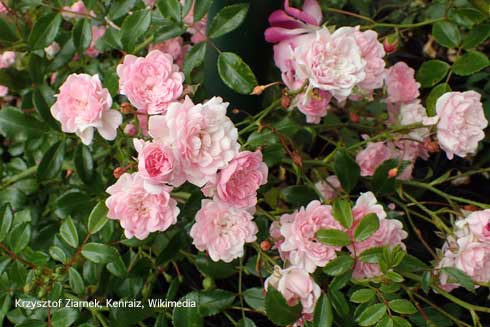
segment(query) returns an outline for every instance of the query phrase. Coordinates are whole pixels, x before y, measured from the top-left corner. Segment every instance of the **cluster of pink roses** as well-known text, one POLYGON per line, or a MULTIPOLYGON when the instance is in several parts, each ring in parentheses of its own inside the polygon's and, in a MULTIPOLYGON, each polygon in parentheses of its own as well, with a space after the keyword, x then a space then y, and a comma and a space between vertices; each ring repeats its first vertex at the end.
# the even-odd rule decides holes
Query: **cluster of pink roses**
MULTIPOLYGON (((446 267, 454 267, 461 270, 477 282, 486 283, 490 283, 490 210, 485 210, 473 212, 463 219, 459 220, 455 223, 455 230, 454 235, 450 235, 442 248, 443 256, 437 267, 439 269, 446 267)), ((443 289, 450 291, 460 286, 457 282, 451 279, 445 271, 440 272, 440 282, 443 289)))
MULTIPOLYGON (((363 263, 358 257, 364 251, 371 248, 385 246, 394 247, 398 245, 404 246, 402 242, 407 236, 400 221, 388 218, 383 206, 378 204, 373 192, 362 193, 351 210, 354 220, 352 227, 348 229, 344 228, 333 216, 332 207, 328 205, 323 205, 318 201, 311 201, 306 208, 303 207, 291 214, 283 214, 278 221, 273 222, 270 229, 270 234, 283 261, 290 267, 283 272, 285 279, 289 270, 295 271, 295 275, 307 275, 314 272, 317 267, 322 267, 337 257, 337 253, 342 247, 329 245, 319 242, 315 234, 321 229, 336 229, 346 232, 353 241, 347 248, 355 260, 353 275, 355 279, 369 278, 381 275, 380 265, 373 263, 363 263), (371 213, 375 213, 379 220, 379 229, 365 240, 358 242, 354 241, 354 232, 362 218, 371 213)), ((303 277, 301 292, 296 293, 275 286, 280 285, 276 281, 272 283, 284 296, 288 301, 299 300, 303 305, 303 319, 310 320, 318 294, 316 284, 311 284, 303 277), (305 285, 314 285, 309 288, 305 285)), ((275 272, 268 280, 275 281, 279 278, 275 272)))

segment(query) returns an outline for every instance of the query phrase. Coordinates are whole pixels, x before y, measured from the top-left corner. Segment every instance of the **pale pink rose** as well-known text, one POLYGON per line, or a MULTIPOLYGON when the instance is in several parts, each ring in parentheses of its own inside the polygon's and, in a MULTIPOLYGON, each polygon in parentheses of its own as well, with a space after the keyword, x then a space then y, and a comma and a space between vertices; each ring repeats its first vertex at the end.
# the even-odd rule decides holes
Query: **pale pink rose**
POLYGON ((154 50, 158 50, 164 53, 170 54, 173 58, 176 64, 181 68, 183 67, 184 58, 190 46, 184 44, 183 37, 176 37, 156 44, 150 45, 149 49, 150 51, 154 50))
POLYGON ((145 189, 149 192, 158 194, 164 188, 166 183, 176 187, 182 185, 185 181, 185 176, 181 168, 180 161, 174 154, 171 148, 157 142, 149 142, 137 139, 133 139, 134 146, 138 153, 138 172, 145 181, 144 184, 145 189))
POLYGON ((9 90, 7 86, 1 85, 0 86, 0 97, 5 97, 8 93, 9 90))
POLYGON ((8 12, 8 9, 3 2, 0 2, 0 14, 3 14, 8 12))
POLYGON ((0 57, 0 69, 7 68, 11 66, 15 63, 16 57, 16 53, 12 51, 4 51, 0 57))
POLYGON ((356 157, 356 161, 359 166, 361 170, 361 176, 373 176, 377 168, 384 162, 392 157, 392 152, 390 148, 383 142, 375 142, 373 143, 368 143, 367 147, 363 150, 358 153, 356 157))
POLYGON ((132 137, 136 136, 137 132, 138 132, 137 127, 133 124, 130 123, 126 125, 124 129, 124 133, 129 136, 132 137))
POLYGON ((304 114, 306 115, 306 120, 308 123, 312 123, 316 124, 320 123, 322 117, 326 116, 329 107, 329 103, 332 97, 330 93, 325 91, 319 90, 314 90, 305 94, 301 94, 298 98, 299 98, 297 105, 298 109, 304 114))
POLYGON ((420 83, 417 82, 414 77, 415 71, 405 63, 400 61, 388 69, 387 68, 385 80, 388 96, 386 101, 391 103, 406 102, 410 102, 416 99, 419 95, 420 83))
POLYGON ((369 30, 362 32, 358 26, 354 27, 341 27, 334 33, 341 35, 354 37, 361 51, 361 57, 366 61, 365 72, 365 78, 357 85, 366 90, 373 90, 382 87, 383 83, 385 68, 385 63, 384 59, 385 53, 383 46, 378 40, 378 35, 374 30, 369 30))
POLYGON ((231 120, 225 115, 228 104, 218 97, 214 97, 205 103, 196 105, 187 97, 183 103, 173 102, 165 115, 151 116, 149 120, 149 127, 150 135, 159 142, 171 146, 176 156, 181 160, 182 166, 187 176, 187 180, 197 186, 201 187, 208 182, 213 180, 218 170, 225 168, 230 161, 238 154, 240 147, 238 141, 238 132, 231 120))
POLYGON ((52 42, 48 47, 44 48, 44 50, 48 59, 52 59, 60 50, 60 45, 56 42, 52 42))
POLYGON ((179 209, 175 200, 170 197, 171 188, 168 187, 159 194, 152 194, 147 192, 144 187, 144 179, 136 173, 131 174, 125 173, 116 182, 105 191, 110 194, 105 203, 109 210, 108 214, 108 218, 120 221, 121 226, 124 230, 124 233, 127 238, 135 237, 141 240, 145 239, 150 233, 158 231, 164 231, 177 222, 177 217, 179 213, 179 209))
MULTIPOLYGON (((399 112, 398 120, 400 125, 404 126, 408 125, 417 124, 417 123, 422 124, 427 120, 427 112, 425 108, 421 104, 419 99, 415 101, 401 104, 399 112)), ((408 137, 415 140, 423 142, 430 134, 430 130, 427 128, 418 128, 412 130, 408 133, 408 137)))
MULTIPOLYGON (((207 39, 206 32, 207 19, 207 15, 206 15, 198 21, 194 21, 194 3, 190 9, 186 16, 183 18, 183 22, 187 25, 187 31, 191 36, 191 42, 194 44, 202 42, 207 39)), ((185 0, 180 0, 180 4, 184 5, 185 0)))
POLYGON ((297 47, 295 50, 295 56, 296 74, 300 80, 308 80, 311 88, 316 88, 329 92, 339 101, 345 100, 351 93, 354 87, 366 78, 365 70, 366 62, 362 57, 362 53, 354 36, 345 35, 339 29, 332 34, 325 28, 322 28, 315 33, 313 42, 307 47, 297 47))
POLYGON ((480 94, 474 91, 468 91, 464 92, 449 92, 441 96, 436 103, 436 110, 439 121, 437 124, 437 137, 441 147, 446 153, 448 159, 453 159, 454 155, 461 157, 465 157, 476 152, 479 143, 485 136, 483 129, 487 128, 488 123, 484 113, 480 94))
POLYGON ((243 256, 245 243, 255 242, 258 230, 257 226, 253 221, 253 216, 249 211, 242 209, 232 207, 225 203, 208 200, 203 200, 201 208, 197 213, 195 218, 196 222, 191 228, 190 233, 194 244, 198 250, 207 252, 213 261, 219 261, 230 262, 234 259, 243 256))
POLYGON ((261 152, 258 150, 254 152, 246 151, 241 152, 229 162, 227 166, 219 171, 215 180, 208 183, 205 187, 207 189, 206 196, 214 195, 215 199, 223 201, 232 206, 239 208, 247 208, 254 207, 257 202, 257 191, 261 185, 267 184, 268 169, 267 165, 263 162, 261 152))
POLYGON ((71 6, 64 6, 63 8, 62 15, 65 19, 81 17, 82 16, 90 15, 90 16, 94 17, 96 16, 94 12, 88 10, 82 0, 76 2, 71 6))
POLYGON ((323 18, 321 8, 319 4, 316 0, 307 0, 304 2, 302 10, 289 6, 289 0, 284 0, 284 10, 275 10, 269 17, 269 22, 271 26, 265 30, 265 39, 271 43, 275 43, 287 40, 316 30, 321 23, 323 18))
POLYGON ((321 193, 325 200, 332 200, 336 198, 342 190, 343 190, 340 182, 337 176, 336 175, 332 175, 323 180, 321 180, 316 183, 315 186, 320 193, 321 193))
POLYGON ((172 56, 157 50, 149 51, 147 57, 138 57, 131 55, 126 55, 122 64, 117 66, 117 73, 120 79, 119 86, 121 94, 126 95, 131 103, 140 111, 150 113, 148 114, 165 113, 170 103, 178 99, 182 93, 183 89, 184 74, 178 70, 178 66, 174 64, 172 56))
POLYGON ((469 229, 474 236, 481 242, 485 242, 490 243, 490 209, 478 211, 473 212, 464 219, 468 225, 469 229))
POLYGON ((144 3, 148 6, 153 7, 155 5, 156 1, 157 0, 143 0, 144 3))
MULTIPOLYGON (((396 147, 393 151, 393 157, 398 159, 404 161, 404 168, 398 172, 397 179, 402 180, 408 180, 412 179, 412 174, 416 160, 419 158, 426 160, 429 158, 429 154, 425 148, 423 143, 419 141, 405 140, 401 140, 394 142, 390 144, 396 147), (407 165, 406 161, 410 161, 407 165)), ((422 128, 412 131, 417 133, 419 132, 415 132, 424 128, 422 128)))
POLYGON ((292 266, 285 269, 275 266, 273 274, 267 278, 264 284, 264 287, 267 292, 269 286, 278 290, 283 295, 289 306, 294 306, 301 302, 302 308, 302 319, 294 326, 301 326, 303 321, 311 321, 313 317, 313 313, 315 308, 316 303, 321 294, 321 289, 315 282, 308 272, 297 266, 292 266))
POLYGON ((318 241, 316 237, 316 232, 321 229, 342 229, 341 225, 333 218, 331 206, 323 205, 316 200, 309 203, 306 208, 302 207, 291 214, 285 214, 281 216, 280 221, 281 226, 280 231, 284 238, 284 242, 280 246, 280 251, 287 252, 290 260, 291 264, 302 268, 309 272, 314 272, 317 266, 322 267, 336 257, 336 252, 341 248, 327 245, 318 241))
MULTIPOLYGON (((451 240, 443 245, 443 250, 444 256, 438 266, 439 269, 445 267, 454 267, 460 269, 473 279, 476 282, 486 283, 490 282, 490 244, 475 241, 472 235, 458 238, 457 240, 451 240)), ((451 281, 451 279, 446 273, 442 272, 439 277, 442 289, 449 291, 459 286, 455 281, 451 281)))
POLYGON ((103 26, 92 25, 91 29, 92 31, 92 38, 89 47, 85 50, 85 54, 93 58, 97 57, 100 53, 100 51, 96 49, 96 42, 105 34, 106 28, 107 27, 103 26))
POLYGON ((380 220, 384 220, 387 216, 385 211, 382 205, 378 204, 378 202, 374 194, 370 192, 361 193, 354 206, 352 209, 353 216, 356 223, 360 221, 364 217, 368 214, 373 213, 377 215, 380 220))
POLYGON ((273 248, 278 251, 280 256, 283 261, 289 261, 289 252, 283 251, 281 250, 281 246, 284 241, 284 237, 281 231, 281 224, 291 224, 294 220, 294 215, 287 216, 283 216, 280 221, 276 221, 272 222, 269 231, 271 239, 274 243, 273 248))
POLYGON ((88 146, 92 141, 95 128, 103 138, 107 140, 115 140, 118 126, 122 123, 122 116, 118 111, 110 109, 112 105, 112 99, 108 90, 103 87, 99 79, 98 75, 91 76, 86 74, 71 74, 66 80, 60 88, 57 97, 57 101, 51 106, 51 115, 61 123, 62 131, 68 133, 74 133, 81 138, 82 142, 88 146))

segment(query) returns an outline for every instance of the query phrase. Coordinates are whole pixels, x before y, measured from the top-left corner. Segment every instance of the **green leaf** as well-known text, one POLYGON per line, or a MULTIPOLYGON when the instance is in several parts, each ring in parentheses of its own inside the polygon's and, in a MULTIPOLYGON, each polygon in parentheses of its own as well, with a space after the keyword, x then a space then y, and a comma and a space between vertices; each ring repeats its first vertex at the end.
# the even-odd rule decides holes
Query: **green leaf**
POLYGON ((64 220, 64 221, 60 228, 60 234, 63 239, 66 243, 72 247, 76 248, 79 244, 79 240, 77 230, 70 216, 64 220))
POLYGON ((368 263, 379 263, 380 258, 383 254, 383 247, 375 247, 365 250, 359 255, 359 259, 363 262, 368 263))
POLYGON ((176 306, 173 311, 172 319, 173 323, 173 326, 180 326, 199 327, 204 326, 202 317, 199 312, 199 294, 196 292, 191 292, 184 296, 179 301, 183 302, 187 299, 196 303, 195 307, 191 306, 187 307, 180 307, 176 306))
POLYGON ((44 155, 38 167, 37 172, 37 177, 38 181, 41 181, 54 178, 58 175, 61 169, 64 156, 65 147, 63 141, 59 141, 51 146, 48 150, 44 155))
POLYGON ((232 305, 236 295, 231 292, 220 289, 217 289, 209 291, 199 293, 199 312, 202 317, 212 316, 217 314, 222 311, 226 308, 232 305))
POLYGON ((50 255, 53 259, 62 263, 66 263, 67 260, 65 252, 60 248, 56 246, 51 246, 49 249, 49 253, 50 255))
POLYGON ((393 320, 388 316, 384 316, 376 325, 376 327, 393 327, 394 325, 393 320))
POLYGON ((250 94, 253 89, 257 84, 256 77, 248 65, 236 54, 229 52, 223 52, 219 55, 217 64, 218 66, 218 72, 222 80, 228 87, 241 94, 250 94))
POLYGON ((42 89, 35 89, 32 94, 32 101, 34 106, 36 110, 42 118, 48 125, 54 129, 59 131, 60 130, 59 126, 57 122, 51 114, 50 109, 46 100, 41 90, 42 89))
POLYGON ((313 317, 312 327, 331 327, 333 323, 333 315, 332 306, 329 299, 325 293, 323 293, 318 300, 315 306, 313 317))
POLYGON ((15 25, 7 21, 2 17, 0 17, 0 40, 3 41, 12 42, 17 40, 16 30, 15 25))
POLYGON ((386 311, 386 306, 382 303, 378 303, 369 306, 365 309, 364 309, 356 320, 358 322, 360 326, 369 326, 373 325, 379 321, 385 315, 386 311))
POLYGON ((33 53, 32 52, 29 56, 29 73, 33 82, 39 84, 43 83, 45 72, 45 60, 39 56, 33 53))
POLYGON ((404 299, 397 299, 390 301, 389 304, 390 309, 400 314, 415 314, 417 311, 416 307, 409 301, 404 299))
POLYGON ((117 1, 111 2, 109 13, 108 12, 108 17, 112 20, 116 20, 121 17, 127 14, 134 6, 137 0, 121 0, 117 1))
POLYGON ((424 88, 433 86, 443 79, 447 75, 450 66, 446 62, 439 60, 430 60, 424 62, 417 71, 416 76, 417 81, 419 81, 424 88))
POLYGON ((404 281, 404 280, 403 276, 402 276, 396 272, 392 271, 388 271, 385 275, 386 278, 396 283, 400 283, 404 281))
POLYGON ((396 327, 411 327, 412 325, 406 320, 400 317, 396 316, 392 316, 393 324, 396 327))
POLYGON ((104 244, 96 243, 87 243, 83 248, 81 254, 87 259, 95 263, 106 263, 114 259, 118 255, 117 251, 113 248, 104 244))
POLYGON ((468 76, 473 74, 489 66, 490 65, 490 61, 486 55, 480 52, 474 51, 468 51, 462 56, 457 59, 453 65, 452 69, 455 74, 462 76, 468 76))
POLYGON ((93 172, 94 168, 92 156, 88 147, 80 143, 75 150, 73 160, 74 160, 75 170, 78 175, 83 182, 88 185, 93 185, 92 181, 93 177, 93 172))
POLYGON ((127 273, 127 269, 126 265, 120 256, 118 256, 114 261, 110 262, 106 265, 107 270, 115 276, 120 277, 124 277, 127 273))
POLYGON ((4 242, 3 241, 9 233, 13 218, 13 213, 11 207, 9 203, 7 203, 1 208, 0 213, 1 220, 0 231, 0 242, 4 242))
POLYGON ((55 327, 68 327, 72 325, 77 319, 79 314, 77 309, 71 308, 61 308, 61 309, 54 311, 52 315, 52 326, 55 327))
POLYGON ((158 8, 163 17, 172 19, 172 20, 176 22, 180 22, 182 18, 181 11, 181 6, 179 1, 177 0, 158 0, 157 5, 158 8))
POLYGON ((327 293, 335 313, 340 317, 343 319, 349 319, 350 322, 353 318, 350 312, 350 307, 343 293, 336 288, 329 287, 328 293, 327 293))
POLYGON ((194 69, 200 66, 203 62, 206 54, 207 46, 207 42, 202 42, 194 45, 186 54, 184 59, 183 70, 187 81, 191 81, 191 74, 194 69))
POLYGON ((225 7, 219 11, 213 19, 209 27, 208 32, 208 36, 211 38, 216 38, 228 33, 240 26, 244 20, 248 12, 249 5, 245 3, 239 3, 241 4, 236 4, 225 7))
POLYGON ((157 43, 162 42, 167 40, 181 35, 186 32, 186 30, 185 25, 181 23, 169 22, 164 24, 154 33, 155 37, 154 43, 157 43))
POLYGON ((66 43, 62 45, 61 49, 54 58, 47 68, 48 71, 55 71, 62 67, 73 58, 74 53, 75 55, 76 49, 72 37, 70 37, 66 42, 66 43))
POLYGON ((131 15, 126 17, 121 27, 121 41, 125 49, 129 51, 133 50, 134 46, 139 38, 147 31, 150 25, 151 21, 151 12, 145 9, 136 11, 131 15))
POLYGON ((336 246, 340 246, 340 247, 349 245, 351 244, 351 240, 348 234, 340 230, 334 229, 320 229, 316 234, 316 238, 321 242, 328 245, 336 246))
POLYGON ((356 303, 366 303, 370 301, 374 298, 376 294, 374 290, 365 288, 367 289, 360 289, 352 293, 350 297, 350 301, 356 303))
POLYGON ((351 270, 354 266, 355 260, 349 255, 340 255, 335 259, 331 261, 322 269, 325 274, 332 276, 337 276, 345 273, 351 270))
POLYGON ((301 302, 294 306, 289 306, 286 301, 282 294, 277 290, 271 286, 269 286, 267 292, 265 300, 265 307, 267 316, 271 321, 277 325, 281 326, 285 326, 293 323, 299 319, 301 315, 302 309, 301 302))
POLYGON ((106 31, 103 36, 96 41, 96 45, 117 49, 123 48, 123 46, 121 42, 121 34, 120 30, 117 30, 111 27, 106 29, 106 31))
POLYGON ((236 327, 256 327, 255 323, 250 319, 249 318, 245 318, 237 322, 237 324, 236 327))
POLYGON ((306 205, 313 200, 318 199, 316 192, 310 187, 305 185, 295 185, 286 187, 281 190, 281 194, 285 201, 293 205, 297 206, 306 205))
POLYGON ((194 3, 194 14, 193 19, 194 17, 194 22, 196 22, 200 20, 205 16, 214 0, 195 0, 194 3))
POLYGON ((32 50, 42 49, 46 47, 54 41, 58 33, 59 27, 61 23, 62 19, 61 15, 57 13, 50 13, 43 16, 37 20, 32 29, 28 39, 28 44, 32 50))
POLYGON ((80 295, 84 294, 85 290, 85 285, 83 279, 80 274, 74 267, 70 267, 69 272, 68 270, 69 276, 69 283, 70 287, 75 293, 80 295))
POLYGON ((260 287, 253 287, 247 289, 243 292, 243 296, 245 301, 251 308, 256 310, 263 311, 265 310, 265 300, 264 289, 260 287))
POLYGON ((475 9, 471 8, 452 8, 448 14, 448 18, 453 22, 461 26, 471 29, 474 25, 479 23, 483 21, 485 17, 481 12, 475 9))
POLYGON ((108 220, 107 217, 108 209, 105 204, 104 201, 101 201, 93 208, 89 216, 88 221, 88 229, 89 233, 94 234, 104 227, 108 220))
POLYGON ((438 99, 444 94, 451 91, 451 90, 450 86, 446 83, 442 83, 434 87, 431 91, 427 97, 426 102, 427 112, 428 116, 435 116, 436 112, 435 108, 437 100, 438 99))
POLYGON ((394 192, 397 180, 395 177, 389 178, 388 174, 391 169, 395 168, 399 168, 398 174, 402 173, 402 167, 398 167, 400 166, 398 159, 391 159, 382 163, 376 170, 371 182, 373 192, 380 195, 388 194, 394 192))
POLYGON ((445 273, 453 279, 454 279, 456 283, 460 285, 466 289, 471 292, 475 291, 473 280, 466 273, 459 269, 454 267, 444 267, 440 270, 445 273))
POLYGON ((432 29, 432 34, 436 41, 441 45, 447 48, 455 48, 460 44, 461 40, 461 36, 460 32, 458 28, 455 24, 448 21, 440 21, 442 22, 437 22, 433 24, 432 29))
POLYGON ((357 163, 350 156, 345 149, 339 149, 335 155, 334 165, 334 169, 335 173, 339 179, 344 190, 349 193, 357 185, 360 175, 360 169, 357 163))
POLYGON ((91 21, 88 19, 79 19, 75 25, 72 31, 72 35, 74 44, 79 54, 83 54, 84 51, 89 47, 92 40, 92 34, 91 21))
POLYGON ((347 199, 337 199, 333 204, 333 212, 332 212, 335 219, 342 225, 347 228, 348 228, 352 227, 353 221, 353 217, 352 213, 351 202, 347 199))
POLYGON ((11 233, 9 233, 8 242, 12 251, 17 254, 23 250, 29 243, 31 236, 31 227, 29 223, 25 223, 20 225, 19 225, 13 229, 11 233))
POLYGON ((467 49, 474 48, 490 37, 490 24, 482 24, 476 26, 468 32, 468 33, 465 37, 462 43, 462 48, 467 49))
POLYGON ((237 262, 226 263, 222 261, 215 262, 208 257, 210 256, 202 255, 197 255, 195 258, 195 263, 197 267, 204 275, 209 276, 215 279, 223 279, 229 277, 237 272, 235 268, 237 262))
POLYGON ((41 122, 33 117, 26 114, 15 108, 8 107, 0 109, 0 133, 6 137, 20 141, 24 141, 28 138, 33 137, 38 137, 46 132, 46 126, 41 122))
POLYGON ((376 232, 379 228, 379 220, 378 216, 374 213, 370 213, 363 217, 356 228, 354 233, 355 239, 358 243, 367 239, 376 232))

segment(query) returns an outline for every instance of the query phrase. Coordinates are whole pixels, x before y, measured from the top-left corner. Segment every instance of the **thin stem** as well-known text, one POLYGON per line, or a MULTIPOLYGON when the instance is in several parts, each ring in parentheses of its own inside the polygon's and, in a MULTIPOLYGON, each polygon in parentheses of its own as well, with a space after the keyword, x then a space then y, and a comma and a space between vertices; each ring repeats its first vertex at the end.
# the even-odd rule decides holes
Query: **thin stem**
POLYGON ((36 173, 37 169, 37 165, 32 167, 31 167, 11 177, 5 179, 1 185, 0 183, 0 190, 1 190, 18 181, 25 178, 30 176, 36 173))
POLYGON ((28 266, 33 269, 35 269, 38 267, 35 264, 26 260, 21 257, 20 257, 6 246, 2 243, 0 243, 0 249, 4 250, 11 258, 24 264, 28 266))

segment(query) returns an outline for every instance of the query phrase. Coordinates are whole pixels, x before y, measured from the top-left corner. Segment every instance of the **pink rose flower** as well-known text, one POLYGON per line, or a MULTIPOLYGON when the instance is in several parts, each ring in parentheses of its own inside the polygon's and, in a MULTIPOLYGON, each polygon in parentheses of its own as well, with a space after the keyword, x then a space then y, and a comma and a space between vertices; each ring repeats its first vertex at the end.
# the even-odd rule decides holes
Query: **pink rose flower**
POLYGON ((8 11, 7 7, 2 3, 4 2, 0 2, 0 14, 3 14, 8 12, 8 11))
POLYGON ((382 205, 378 204, 378 202, 375 196, 372 192, 365 192, 360 195, 352 209, 352 212, 355 222, 358 222, 364 217, 368 214, 373 213, 377 215, 379 219, 385 219, 387 216, 385 211, 382 205))
MULTIPOLYGON (((198 21, 194 21, 194 3, 190 9, 186 16, 183 18, 183 22, 187 25, 187 31, 191 36, 191 43, 196 44, 204 41, 207 39, 206 32, 207 19, 207 15, 206 15, 198 21)), ((180 0, 180 4, 184 5, 185 0, 180 0)))
POLYGON ((304 114, 306 115, 306 120, 308 123, 312 123, 316 124, 320 123, 322 117, 326 116, 329 107, 329 103, 332 97, 330 93, 325 91, 319 90, 313 90, 313 91, 298 96, 299 100, 297 104, 298 109, 304 114))
POLYGON ((275 10, 269 17, 269 22, 271 26, 265 30, 265 38, 268 42, 275 43, 290 39, 302 34, 308 33, 317 29, 317 28, 321 23, 323 18, 321 8, 319 4, 316 0, 305 0, 302 10, 289 6, 289 0, 284 0, 284 10, 275 10))
MULTIPOLYGON (((427 112, 425 108, 421 104, 419 99, 415 101, 401 104, 398 117, 400 125, 405 126, 419 123, 420 124, 424 124, 427 120, 427 112)), ((430 134, 430 130, 427 128, 419 128, 409 131, 408 136, 412 139, 417 140, 423 142, 430 134)))
POLYGON ((225 115, 228 104, 218 97, 214 97, 205 103, 194 105, 188 97, 183 103, 171 103, 165 115, 151 116, 149 120, 149 128, 150 134, 155 140, 172 148, 176 157, 180 159, 188 181, 197 186, 201 187, 208 182, 213 180, 218 170, 225 168, 232 159, 238 154, 240 147, 238 141, 238 132, 231 120, 225 115))
POLYGON ((94 12, 88 10, 82 0, 76 2, 71 6, 64 6, 63 8, 62 15, 65 19, 81 17, 82 16, 90 15, 90 16, 94 17, 96 16, 94 12))
POLYGON ((138 132, 137 127, 133 124, 130 123, 126 125, 124 129, 124 133, 129 136, 132 137, 136 136, 137 132, 138 132))
POLYGON ((416 99, 419 95, 419 91, 420 83, 416 82, 414 77, 415 71, 411 68, 404 62, 397 62, 397 63, 388 69, 387 68, 385 80, 388 96, 386 100, 388 102, 394 103, 403 102, 410 102, 416 99))
POLYGON ((302 317, 300 320, 295 326, 302 325, 303 320, 310 321, 313 319, 313 314, 316 303, 321 294, 321 289, 315 282, 308 272, 299 267, 294 266, 284 269, 275 266, 273 274, 267 278, 264 284, 266 292, 270 286, 278 290, 283 295, 289 306, 294 306, 301 302, 302 308, 302 317))
POLYGON ((486 242, 490 244, 490 208, 485 210, 477 211, 473 212, 464 219, 471 233, 481 242, 486 242))
POLYGON ((262 153, 258 150, 254 152, 244 151, 239 153, 234 159, 229 162, 227 166, 219 171, 215 181, 208 183, 203 191, 208 196, 214 195, 216 200, 223 201, 232 206, 245 209, 256 206, 257 200, 257 191, 261 185, 267 183, 268 167, 262 160, 262 153))
POLYGON ((314 272, 317 266, 322 267, 336 257, 336 251, 340 250, 340 247, 335 247, 324 244, 320 242, 316 239, 316 232, 321 229, 342 229, 342 226, 333 218, 331 206, 321 205, 320 201, 311 201, 306 208, 302 207, 291 214, 285 214, 280 217, 280 232, 284 238, 284 242, 280 246, 280 251, 287 252, 291 264, 302 268, 309 272, 314 272))
POLYGON ((9 90, 7 86, 1 85, 0 86, 0 97, 4 97, 7 96, 9 90))
POLYGON ((105 191, 110 194, 106 201, 106 205, 109 209, 108 218, 120 221, 121 226, 124 230, 124 233, 127 238, 135 237, 141 240, 145 239, 150 233, 158 231, 164 231, 177 222, 177 217, 179 213, 179 209, 175 200, 170 197, 171 188, 169 186, 159 194, 152 194, 147 192, 144 187, 144 179, 136 173, 131 174, 125 173, 116 182, 105 191))
POLYGON ((154 50, 158 50, 164 53, 167 53, 171 55, 178 66, 182 70, 185 55, 189 48, 189 46, 185 45, 182 37, 177 37, 170 39, 160 43, 150 45, 149 49, 150 51, 154 50))
POLYGON ((158 194, 161 190, 165 188, 165 182, 176 187, 182 185, 185 181, 185 176, 181 169, 179 160, 174 154, 171 148, 157 142, 149 142, 137 139, 133 139, 134 146, 138 153, 138 172, 145 181, 144 186, 147 192, 158 194))
POLYGON ((366 61, 362 58, 362 54, 355 37, 346 35, 339 29, 332 34, 324 28, 317 31, 311 44, 307 47, 296 47, 295 54, 296 73, 300 80, 308 80, 311 87, 330 92, 338 101, 343 101, 352 93, 352 89, 359 83, 365 79, 366 75, 365 71, 366 61))
POLYGON ((15 63, 16 57, 16 53, 12 51, 4 51, 0 57, 0 69, 7 68, 11 66, 15 63))
POLYGON ((325 200, 332 200, 336 198, 342 189, 341 183, 336 175, 332 175, 323 180, 321 180, 316 183, 315 186, 320 193, 321 193, 325 200))
POLYGON ((367 147, 363 150, 358 153, 356 157, 356 163, 360 166, 361 172, 361 176, 373 176, 377 168, 385 161, 392 157, 392 152, 390 148, 383 142, 375 142, 373 143, 368 143, 367 147))
POLYGON ((92 38, 89 47, 85 50, 85 54, 93 58, 97 57, 100 53, 100 51, 96 49, 96 42, 105 34, 106 28, 107 27, 103 26, 92 25, 91 29, 92 31, 92 38))
POLYGON ((360 87, 366 90, 373 90, 382 87, 383 83, 385 67, 385 63, 384 59, 385 53, 383 46, 378 40, 378 34, 372 30, 361 32, 359 26, 355 27, 341 27, 334 33, 341 35, 350 36, 354 37, 360 49, 362 58, 366 61, 366 65, 364 69, 366 76, 359 84, 360 87))
POLYGON ((182 93, 183 89, 184 74, 178 70, 178 66, 174 64, 172 56, 157 50, 149 51, 147 57, 138 57, 131 55, 126 55, 122 64, 118 65, 117 69, 117 73, 120 79, 119 86, 121 94, 126 95, 131 103, 140 111, 150 113, 148 114, 165 113, 170 103, 178 99, 182 93))
POLYGON ((480 94, 474 91, 468 91, 464 92, 449 92, 441 96, 436 103, 436 110, 439 121, 437 124, 437 136, 440 146, 446 153, 448 159, 453 159, 454 155, 462 157, 472 154, 476 152, 479 141, 485 137, 483 130, 487 127, 488 123, 484 113, 480 94))
POLYGON ((98 75, 91 76, 86 74, 71 74, 66 80, 60 88, 57 100, 51 107, 51 115, 61 123, 62 131, 68 133, 74 133, 81 138, 82 142, 88 146, 92 141, 95 128, 103 138, 107 140, 115 140, 118 126, 122 123, 122 116, 118 111, 110 109, 112 105, 112 99, 108 90, 102 87, 98 75))
POLYGON ((208 200, 203 200, 201 208, 197 213, 195 218, 196 222, 190 230, 190 234, 197 249, 201 251, 207 251, 213 261, 219 261, 230 262, 234 259, 243 256, 244 252, 244 244, 255 241, 258 230, 257 226, 253 221, 253 216, 249 211, 232 207, 225 203, 208 200))

